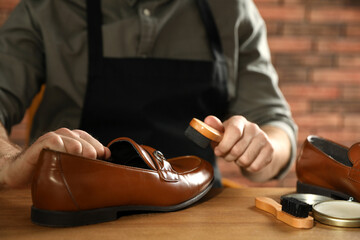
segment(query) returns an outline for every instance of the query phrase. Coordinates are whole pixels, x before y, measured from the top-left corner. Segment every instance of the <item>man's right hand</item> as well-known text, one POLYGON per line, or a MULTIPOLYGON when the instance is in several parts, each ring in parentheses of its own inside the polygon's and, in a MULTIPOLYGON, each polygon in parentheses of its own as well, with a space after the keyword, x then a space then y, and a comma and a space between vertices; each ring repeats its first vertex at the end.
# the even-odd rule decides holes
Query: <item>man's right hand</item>
POLYGON ((100 142, 87 133, 81 130, 71 130, 66 128, 62 128, 55 131, 46 133, 39 138, 29 147, 23 150, 11 143, 9 139, 2 134, 0 142, 0 186, 11 188, 17 188, 26 186, 30 184, 32 180, 33 173, 37 164, 39 155, 42 149, 51 149, 57 151, 66 152, 71 154, 80 155, 88 158, 107 159, 109 158, 111 154, 109 149, 101 144, 100 142))

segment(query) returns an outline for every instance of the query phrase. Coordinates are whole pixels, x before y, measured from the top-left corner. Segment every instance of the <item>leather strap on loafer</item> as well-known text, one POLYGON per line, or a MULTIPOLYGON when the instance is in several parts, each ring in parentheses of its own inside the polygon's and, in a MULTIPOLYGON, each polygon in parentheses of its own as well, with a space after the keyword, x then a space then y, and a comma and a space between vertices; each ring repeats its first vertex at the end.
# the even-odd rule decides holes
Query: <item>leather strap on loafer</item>
POLYGON ((111 151, 115 155, 112 155, 112 162, 117 162, 121 164, 125 162, 130 166, 137 167, 137 163, 132 163, 127 159, 123 159, 129 157, 134 158, 134 154, 138 154, 139 158, 141 158, 147 166, 154 170, 158 172, 160 177, 165 181, 174 182, 179 180, 178 173, 174 170, 161 152, 151 147, 144 145, 140 145, 131 139, 126 137, 122 137, 114 140, 109 143, 108 146, 111 151), (128 154, 117 154, 117 152, 122 153, 126 152, 128 154), (133 154, 129 154, 130 150, 135 152, 133 154))
POLYGON ((154 161, 154 162, 157 167, 158 172, 162 179, 166 181, 174 181, 174 182, 179 180, 179 177, 177 172, 173 170, 170 164, 166 159, 163 154, 159 151, 151 147, 143 145, 141 145, 150 155, 154 161))

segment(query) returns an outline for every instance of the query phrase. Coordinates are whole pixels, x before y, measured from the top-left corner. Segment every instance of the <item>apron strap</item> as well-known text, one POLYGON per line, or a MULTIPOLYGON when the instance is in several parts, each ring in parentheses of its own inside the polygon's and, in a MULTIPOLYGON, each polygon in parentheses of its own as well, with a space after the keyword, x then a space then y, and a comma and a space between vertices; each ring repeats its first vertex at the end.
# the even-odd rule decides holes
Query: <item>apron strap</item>
POLYGON ((206 29, 208 38, 210 42, 210 46, 214 57, 217 60, 222 60, 223 58, 223 51, 221 42, 218 30, 211 10, 207 0, 196 0, 196 1, 201 17, 206 29))
POLYGON ((101 29, 102 22, 101 5, 100 0, 86 0, 87 18, 88 45, 89 59, 89 66, 88 64, 89 72, 88 70, 90 76, 94 76, 102 72, 101 70, 102 68, 103 51, 102 32, 102 27, 101 29))

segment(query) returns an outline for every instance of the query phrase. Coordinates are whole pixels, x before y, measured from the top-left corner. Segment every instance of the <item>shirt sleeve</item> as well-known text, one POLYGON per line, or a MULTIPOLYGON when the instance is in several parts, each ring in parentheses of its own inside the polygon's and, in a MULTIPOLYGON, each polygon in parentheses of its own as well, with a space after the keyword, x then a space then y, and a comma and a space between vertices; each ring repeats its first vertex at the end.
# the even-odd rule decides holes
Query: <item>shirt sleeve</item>
POLYGON ((41 32, 36 27, 26 0, 19 3, 0 30, 0 121, 6 128, 9 133, 12 126, 20 122, 22 119, 26 110, 31 103, 32 99, 40 89, 42 83, 44 78, 44 57, 41 36, 41 32))
POLYGON ((267 41, 265 23, 252 1, 242 1, 240 8, 240 17, 238 23, 238 42, 239 46, 237 75, 233 96, 231 100, 230 109, 230 115, 243 115, 248 120, 257 124, 260 126, 265 125, 274 125, 284 130, 288 135, 291 142, 292 148, 291 158, 286 166, 275 178, 280 178, 284 176, 290 168, 295 159, 296 150, 297 127, 292 118, 290 108, 278 86, 278 76, 271 62, 270 52, 267 41))

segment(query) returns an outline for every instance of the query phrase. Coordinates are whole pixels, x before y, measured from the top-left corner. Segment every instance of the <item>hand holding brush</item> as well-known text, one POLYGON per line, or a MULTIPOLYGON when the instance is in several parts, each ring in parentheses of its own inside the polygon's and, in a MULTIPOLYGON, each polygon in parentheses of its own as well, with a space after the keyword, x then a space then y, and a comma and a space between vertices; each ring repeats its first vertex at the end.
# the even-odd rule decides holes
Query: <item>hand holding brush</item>
POLYGON ((276 176, 284 167, 289 161, 291 153, 291 146, 290 139, 286 132, 281 128, 270 124, 261 126, 247 120, 244 116, 236 115, 222 122, 214 116, 207 116, 203 122, 195 118, 191 120, 189 125, 184 134, 198 145, 205 149, 211 141, 215 156, 228 162, 232 162, 242 169, 243 175, 253 181, 266 181, 276 176))

